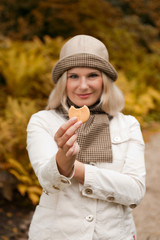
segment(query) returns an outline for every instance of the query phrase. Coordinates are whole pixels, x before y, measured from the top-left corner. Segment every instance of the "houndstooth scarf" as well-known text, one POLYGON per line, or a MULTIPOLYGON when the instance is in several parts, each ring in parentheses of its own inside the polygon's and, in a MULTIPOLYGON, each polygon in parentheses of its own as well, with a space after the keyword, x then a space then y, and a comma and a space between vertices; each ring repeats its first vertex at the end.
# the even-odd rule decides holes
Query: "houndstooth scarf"
MULTIPOLYGON (((83 123, 77 132, 78 136, 77 141, 80 147, 80 151, 77 156, 77 160, 78 160, 84 163, 97 162, 107 162, 111 163, 112 161, 112 149, 110 135, 109 127, 109 123, 112 118, 112 117, 107 114, 101 109, 101 105, 99 103, 89 107, 90 111, 90 116, 87 122, 83 123)), ((72 105, 78 108, 78 107, 73 104, 70 100, 68 100, 68 104, 69 108, 72 105)), ((66 116, 66 112, 62 107, 60 111, 61 112, 63 112, 64 116, 66 116)))

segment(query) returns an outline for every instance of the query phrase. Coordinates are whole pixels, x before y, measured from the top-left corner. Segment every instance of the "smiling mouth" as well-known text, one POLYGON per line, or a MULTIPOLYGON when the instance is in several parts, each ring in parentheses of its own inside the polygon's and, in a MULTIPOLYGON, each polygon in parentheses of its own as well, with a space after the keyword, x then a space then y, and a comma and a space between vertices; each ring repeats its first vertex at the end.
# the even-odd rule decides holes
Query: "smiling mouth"
POLYGON ((92 94, 89 93, 87 94, 77 94, 78 96, 79 97, 83 99, 87 98, 92 94))

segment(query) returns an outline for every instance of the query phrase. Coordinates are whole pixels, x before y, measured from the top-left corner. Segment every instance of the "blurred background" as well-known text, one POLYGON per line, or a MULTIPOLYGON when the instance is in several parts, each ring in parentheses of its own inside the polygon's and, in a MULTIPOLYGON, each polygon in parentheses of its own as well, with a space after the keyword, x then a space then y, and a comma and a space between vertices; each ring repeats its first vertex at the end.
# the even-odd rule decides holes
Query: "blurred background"
MULTIPOLYGON (((78 34, 86 34, 91 35, 103 41, 109 50, 110 60, 118 72, 119 77, 116 83, 125 95, 126 106, 123 113, 133 115, 137 118, 141 125, 144 137, 147 143, 150 135, 155 136, 159 132, 160 128, 160 19, 160 0, 55 0, 0 0, 0 239, 4 240, 11 239, 19 239, 23 240, 27 239, 26 235, 31 216, 36 204, 38 203, 41 190, 28 159, 26 148, 26 127, 30 117, 34 113, 45 108, 49 94, 54 86, 51 80, 51 71, 58 58, 61 46, 71 37, 78 34)), ((143 239, 148 240, 152 239, 156 240, 160 239, 160 233, 152 229, 152 235, 145 235, 143 239)), ((136 219, 138 227, 141 225, 145 217, 140 221, 136 214, 136 219)), ((146 216, 142 205, 141 215, 146 216)), ((152 151, 155 152, 160 147, 158 147, 152 151)), ((140 232, 145 231, 142 226, 140 232)), ((158 172, 156 176, 160 176, 158 172)))

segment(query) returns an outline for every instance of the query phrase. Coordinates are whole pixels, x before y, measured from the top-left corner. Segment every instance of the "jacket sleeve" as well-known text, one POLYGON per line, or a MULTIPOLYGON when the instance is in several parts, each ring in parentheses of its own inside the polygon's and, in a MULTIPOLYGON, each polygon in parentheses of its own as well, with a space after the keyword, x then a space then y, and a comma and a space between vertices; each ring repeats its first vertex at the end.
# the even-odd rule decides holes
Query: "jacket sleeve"
POLYGON ((128 206, 132 208, 136 207, 142 199, 145 193, 145 174, 146 176, 144 157, 144 144, 139 124, 134 117, 130 117, 129 136, 127 150, 125 155, 124 164, 121 171, 117 171, 110 169, 101 168, 96 166, 92 166, 87 164, 85 166, 85 178, 84 185, 79 186, 83 195, 87 197, 99 199, 116 203, 128 206))
MULTIPOLYGON (((71 180, 72 176, 68 178, 60 174, 57 167, 56 160, 56 155, 58 148, 56 143, 54 140, 54 132, 52 132, 48 125, 43 117, 44 114, 40 112, 41 113, 35 114, 33 115, 30 120, 27 129, 27 147, 29 158, 36 175, 38 178, 39 182, 43 189, 45 193, 53 193, 59 190, 62 190, 71 184, 70 178, 71 180)), ((56 123, 58 120, 53 118, 53 122, 55 120, 55 133, 57 129, 58 130, 59 125, 56 123)))

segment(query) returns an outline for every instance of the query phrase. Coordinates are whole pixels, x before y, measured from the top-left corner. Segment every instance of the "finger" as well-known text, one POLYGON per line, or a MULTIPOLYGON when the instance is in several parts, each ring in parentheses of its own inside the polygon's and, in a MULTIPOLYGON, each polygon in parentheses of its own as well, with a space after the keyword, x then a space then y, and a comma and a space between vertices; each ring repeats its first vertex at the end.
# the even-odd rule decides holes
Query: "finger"
POLYGON ((77 122, 69 128, 67 130, 63 135, 62 137, 58 138, 56 142, 57 142, 58 147, 63 148, 63 147, 70 138, 75 134, 78 129, 82 124, 82 123, 83 122, 79 121, 77 122))
POLYGON ((75 144, 67 151, 66 156, 67 157, 71 157, 75 156, 79 153, 80 149, 80 148, 77 142, 75 142, 75 144))
POLYGON ((77 122, 77 117, 74 117, 68 120, 68 121, 63 124, 62 125, 55 134, 54 138, 55 140, 55 141, 62 136, 63 136, 63 135, 69 127, 70 127, 77 122))
POLYGON ((66 152, 73 146, 77 139, 77 134, 73 134, 75 135, 72 135, 63 147, 64 148, 62 148, 64 152, 66 152))

